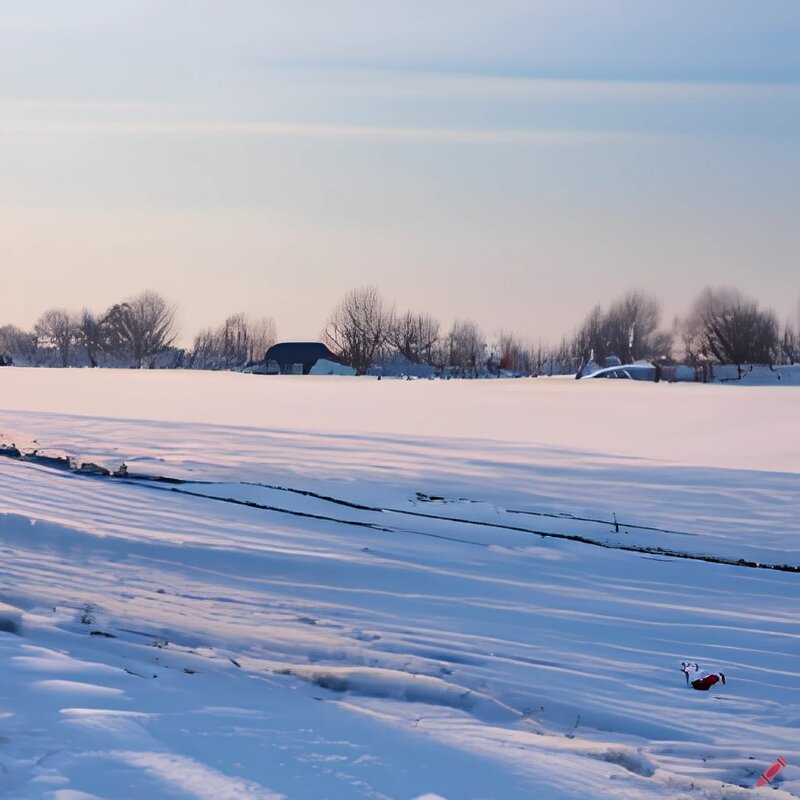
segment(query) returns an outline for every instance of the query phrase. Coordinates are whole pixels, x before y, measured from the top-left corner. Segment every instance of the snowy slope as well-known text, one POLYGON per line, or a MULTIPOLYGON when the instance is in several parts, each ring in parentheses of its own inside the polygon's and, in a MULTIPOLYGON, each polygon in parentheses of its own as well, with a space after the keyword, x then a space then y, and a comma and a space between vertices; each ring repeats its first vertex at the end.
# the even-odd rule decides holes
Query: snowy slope
POLYGON ((17 459, 0 459, 0 752, 0 796, 19 798, 417 798, 726 798, 800 796, 799 574, 717 563, 706 558, 800 566, 796 510, 800 506, 799 435, 776 436, 798 391, 785 388, 583 386, 580 382, 404 382, 118 372, 3 370, 0 433, 20 447, 67 453, 75 459, 188 481, 171 483, 85 476, 17 459), (730 683, 707 694, 686 689, 677 665, 686 657, 726 672, 730 683), (747 789, 778 754, 789 760, 776 789, 747 789), (645 404, 675 436, 631 428, 645 404), (726 428, 743 424, 736 448, 725 441, 726 428), (686 553, 688 560, 636 548, 686 553), (726 427, 695 424, 715 418, 726 427))

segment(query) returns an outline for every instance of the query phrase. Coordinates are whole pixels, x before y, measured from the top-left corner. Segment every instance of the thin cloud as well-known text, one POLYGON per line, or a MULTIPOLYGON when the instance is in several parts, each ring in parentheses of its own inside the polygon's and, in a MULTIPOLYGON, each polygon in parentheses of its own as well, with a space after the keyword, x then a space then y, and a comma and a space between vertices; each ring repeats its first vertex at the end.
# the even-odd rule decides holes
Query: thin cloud
POLYGON ((95 134, 118 135, 232 135, 278 137, 303 137, 323 139, 357 139, 380 142, 447 144, 506 145, 616 144, 665 138, 665 134, 657 133, 617 130, 567 129, 497 129, 364 126, 285 122, 89 122, 71 122, 13 123, 0 125, 0 132, 16 134, 95 134))
POLYGON ((698 80, 580 79, 515 77, 511 76, 453 75, 406 73, 390 91, 414 96, 485 97, 555 97, 674 98, 685 99, 689 98, 750 99, 758 97, 800 96, 800 82, 735 82, 698 80))
POLYGON ((51 110, 104 111, 113 110, 136 111, 158 111, 162 113, 166 110, 176 110, 182 107, 175 103, 123 100, 93 100, 71 99, 29 98, 0 98, 0 109, 27 110, 51 110))

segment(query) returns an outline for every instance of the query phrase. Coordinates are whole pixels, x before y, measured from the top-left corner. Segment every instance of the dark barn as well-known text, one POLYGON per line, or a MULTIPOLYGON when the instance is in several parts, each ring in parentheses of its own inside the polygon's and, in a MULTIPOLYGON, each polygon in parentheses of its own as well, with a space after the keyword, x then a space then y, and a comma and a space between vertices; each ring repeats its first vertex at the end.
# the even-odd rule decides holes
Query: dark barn
POLYGON ((276 344, 270 347, 265 356, 266 369, 268 373, 293 374, 301 374, 308 375, 313 366, 322 359, 341 364, 342 360, 321 342, 286 342, 276 344))

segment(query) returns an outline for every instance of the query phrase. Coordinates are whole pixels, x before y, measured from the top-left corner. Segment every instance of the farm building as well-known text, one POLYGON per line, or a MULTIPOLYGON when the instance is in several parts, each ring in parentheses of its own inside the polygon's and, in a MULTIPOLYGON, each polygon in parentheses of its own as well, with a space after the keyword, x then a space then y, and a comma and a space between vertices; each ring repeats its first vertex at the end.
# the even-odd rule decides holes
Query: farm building
POLYGON ((273 345, 268 350, 265 356, 266 373, 271 374, 328 374, 332 373, 341 374, 353 374, 352 370, 342 363, 340 358, 322 343, 318 342, 286 342, 273 345))

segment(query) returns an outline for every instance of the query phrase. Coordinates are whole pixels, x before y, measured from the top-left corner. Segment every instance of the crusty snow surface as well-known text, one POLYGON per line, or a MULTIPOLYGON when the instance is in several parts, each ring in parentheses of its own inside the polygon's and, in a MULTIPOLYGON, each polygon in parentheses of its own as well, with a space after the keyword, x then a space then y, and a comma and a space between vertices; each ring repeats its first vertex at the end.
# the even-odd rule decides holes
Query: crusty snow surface
POLYGON ((397 800, 657 798, 800 798, 800 573, 755 566, 800 565, 800 387, 660 385, 572 380, 400 381, 351 378, 7 368, 0 370, 0 443, 116 470, 124 461, 129 478, 87 476, 29 459, 0 458, 0 797, 57 800, 193 798, 209 800, 393 798, 397 800), (728 683, 703 694, 686 688, 679 666, 685 658, 726 673, 728 683), (753 789, 758 776, 780 754, 790 763, 771 788, 753 789))

